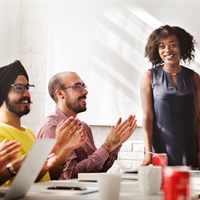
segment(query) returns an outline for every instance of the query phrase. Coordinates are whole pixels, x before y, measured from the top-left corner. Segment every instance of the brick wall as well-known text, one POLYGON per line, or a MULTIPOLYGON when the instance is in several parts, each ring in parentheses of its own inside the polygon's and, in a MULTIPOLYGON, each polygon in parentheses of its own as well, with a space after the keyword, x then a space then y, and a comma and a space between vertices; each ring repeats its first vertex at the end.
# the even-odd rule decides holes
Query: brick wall
POLYGON ((27 126, 34 132, 35 132, 37 126, 40 121, 44 118, 45 112, 45 98, 47 89, 46 86, 46 82, 47 50, 47 8, 48 4, 44 1, 36 1, 38 2, 30 1, 21 1, 21 6, 20 25, 21 23, 20 39, 21 43, 20 48, 20 58, 23 64, 26 68, 28 72, 30 80, 30 83, 35 85, 35 89, 31 96, 33 103, 31 107, 31 111, 29 115, 23 117, 22 122, 27 126))
MULTIPOLYGON (((144 146, 142 132, 142 128, 138 126, 136 130, 133 134, 129 139, 129 140, 124 143, 119 153, 118 158, 115 162, 111 169, 108 171, 113 172, 121 172, 132 169, 136 168, 141 165, 142 159, 143 161, 144 150, 144 146)), ((109 132, 111 128, 110 126, 91 126, 93 133, 95 142, 97 147, 98 147, 105 141, 106 137, 109 132)))
MULTIPOLYGON (((45 116, 45 100, 47 88, 46 87, 46 78, 47 70, 46 72, 47 60, 47 33, 46 29, 47 25, 48 4, 44 1, 21 1, 21 21, 20 54, 20 58, 22 62, 26 68, 30 76, 30 83, 36 85, 35 90, 32 94, 32 100, 33 102, 30 114, 22 118, 22 123, 28 127, 29 127, 34 133, 38 124, 45 116)), ((134 168, 140 165, 143 158, 143 142, 141 130, 141 127, 138 127, 134 134, 131 137, 122 147, 117 161, 114 164, 110 171, 120 172, 125 170, 134 168)), ((102 144, 110 130, 110 126, 92 126, 94 136, 97 147, 102 144)))

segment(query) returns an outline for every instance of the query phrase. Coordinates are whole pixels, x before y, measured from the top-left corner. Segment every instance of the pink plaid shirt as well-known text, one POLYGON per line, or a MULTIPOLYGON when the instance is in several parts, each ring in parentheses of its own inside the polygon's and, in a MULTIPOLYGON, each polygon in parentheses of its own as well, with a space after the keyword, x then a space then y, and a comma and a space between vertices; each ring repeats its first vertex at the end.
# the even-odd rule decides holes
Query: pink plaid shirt
MULTIPOLYGON (((83 146, 73 151, 67 159, 67 165, 63 171, 59 179, 62 180, 66 179, 77 178, 78 177, 78 173, 95 172, 105 172, 112 166, 114 162, 117 158, 121 146, 120 146, 111 152, 109 153, 102 147, 96 148, 93 137, 91 129, 85 122, 81 122, 84 127, 86 131, 87 137, 87 139, 83 146)), ((43 121, 38 128, 37 133, 36 131, 37 138, 55 138, 55 131, 58 124, 60 121, 68 119, 60 109, 56 108, 56 110, 43 121)))

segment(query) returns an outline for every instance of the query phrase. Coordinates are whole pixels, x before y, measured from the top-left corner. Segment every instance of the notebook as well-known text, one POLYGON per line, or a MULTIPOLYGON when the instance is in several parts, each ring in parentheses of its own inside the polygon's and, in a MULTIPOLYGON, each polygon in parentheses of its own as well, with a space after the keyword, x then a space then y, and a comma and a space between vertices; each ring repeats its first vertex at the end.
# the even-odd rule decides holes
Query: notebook
POLYGON ((21 197, 25 196, 31 186, 34 182, 43 166, 48 156, 51 152, 55 144, 56 140, 57 139, 37 139, 34 144, 30 151, 16 175, 11 185, 6 192, 4 191, 3 193, 3 189, 5 190, 5 188, 4 188, 0 189, 0 193, 1 197, 0 199, 9 200, 17 199, 21 197))

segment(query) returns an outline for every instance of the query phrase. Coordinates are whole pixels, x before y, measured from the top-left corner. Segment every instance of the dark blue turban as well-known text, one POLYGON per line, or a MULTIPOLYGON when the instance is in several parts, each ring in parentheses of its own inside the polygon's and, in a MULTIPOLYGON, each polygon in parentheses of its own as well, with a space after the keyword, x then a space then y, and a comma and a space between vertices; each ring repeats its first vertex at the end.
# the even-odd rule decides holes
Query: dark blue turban
POLYGON ((0 68, 0 108, 7 97, 9 91, 11 86, 11 84, 13 84, 18 76, 21 75, 25 76, 28 82, 29 80, 29 78, 27 73, 25 69, 19 60, 17 60, 12 63, 8 65, 4 66, 0 68))

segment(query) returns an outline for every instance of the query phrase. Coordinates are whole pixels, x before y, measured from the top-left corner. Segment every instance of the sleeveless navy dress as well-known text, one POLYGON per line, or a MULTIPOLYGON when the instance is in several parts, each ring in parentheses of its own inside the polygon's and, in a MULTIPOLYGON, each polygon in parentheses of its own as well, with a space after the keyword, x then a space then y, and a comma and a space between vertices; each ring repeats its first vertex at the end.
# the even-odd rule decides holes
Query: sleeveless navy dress
POLYGON ((177 81, 178 85, 176 89, 171 76, 171 75, 163 70, 162 65, 148 70, 150 70, 152 74, 153 104, 154 104, 154 122, 152 144, 154 152, 159 153, 167 153, 168 157, 168 166, 185 165, 193 167, 197 167, 197 143, 195 129, 196 131, 196 117, 195 88, 194 71, 185 67, 182 67, 182 71, 177 74, 177 81))

